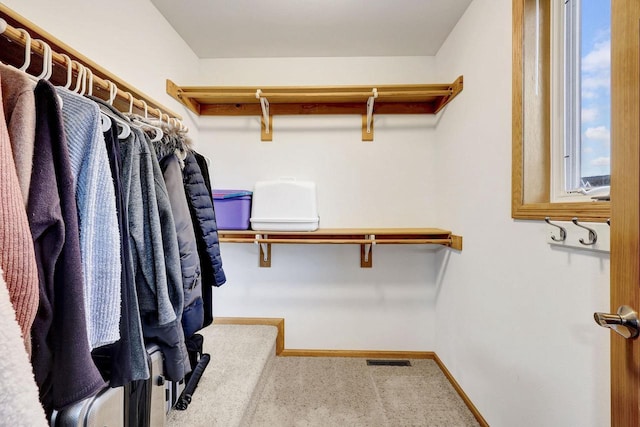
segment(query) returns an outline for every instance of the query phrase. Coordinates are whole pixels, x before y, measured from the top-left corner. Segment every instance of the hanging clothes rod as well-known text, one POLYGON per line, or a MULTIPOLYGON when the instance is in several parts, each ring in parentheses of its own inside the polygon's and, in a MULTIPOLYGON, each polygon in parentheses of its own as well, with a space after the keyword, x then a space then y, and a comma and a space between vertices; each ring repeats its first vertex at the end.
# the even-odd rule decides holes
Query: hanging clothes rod
MULTIPOLYGON (((290 103, 319 102, 319 101, 332 102, 366 101, 372 94, 372 90, 366 91, 344 91, 308 92, 297 91, 285 92, 270 92, 269 89, 261 89, 261 96, 275 102, 290 103)), ((182 91, 179 96, 189 98, 196 98, 203 99, 225 103, 232 103, 240 101, 248 103, 255 102, 259 102, 255 96, 256 89, 252 88, 248 88, 244 91, 237 90, 233 92, 223 91, 219 92, 209 91, 182 91)), ((407 102, 413 100, 420 100, 427 97, 446 96, 450 96, 454 93, 453 89, 436 90, 432 89, 424 90, 389 90, 391 91, 378 90, 378 97, 391 101, 402 101, 407 102)))
MULTIPOLYGON (((106 99, 116 99, 120 100, 121 111, 128 112, 135 107, 143 115, 150 113, 160 120, 176 120, 180 121, 182 117, 147 96, 142 96, 141 92, 114 76, 74 50, 70 48, 62 49, 62 53, 52 48, 50 54, 50 59, 54 65, 58 65, 65 70, 63 74, 68 75, 66 70, 70 70, 77 80, 81 75, 81 68, 85 67, 93 76, 92 80, 94 88, 101 90, 106 99)), ((48 51, 43 43, 57 47, 66 45, 35 25, 0 3, 0 37, 26 48, 29 42, 28 52, 38 54, 44 61, 48 51), (26 28, 24 29, 9 24, 10 20, 26 28)), ((0 61, 7 63, 7 59, 0 56, 0 61)), ((22 64, 11 63, 11 64, 19 68, 22 64)))

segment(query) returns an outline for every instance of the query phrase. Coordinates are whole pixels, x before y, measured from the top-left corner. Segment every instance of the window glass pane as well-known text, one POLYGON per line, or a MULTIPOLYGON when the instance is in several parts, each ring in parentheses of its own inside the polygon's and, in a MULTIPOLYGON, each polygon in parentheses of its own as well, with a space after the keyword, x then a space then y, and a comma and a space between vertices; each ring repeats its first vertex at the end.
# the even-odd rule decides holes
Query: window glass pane
POLYGON ((610 53, 611 37, 611 9, 610 0, 582 0, 581 7, 581 124, 580 166, 582 183, 589 187, 596 187, 610 184, 610 126, 611 84, 610 71, 611 57, 610 53))

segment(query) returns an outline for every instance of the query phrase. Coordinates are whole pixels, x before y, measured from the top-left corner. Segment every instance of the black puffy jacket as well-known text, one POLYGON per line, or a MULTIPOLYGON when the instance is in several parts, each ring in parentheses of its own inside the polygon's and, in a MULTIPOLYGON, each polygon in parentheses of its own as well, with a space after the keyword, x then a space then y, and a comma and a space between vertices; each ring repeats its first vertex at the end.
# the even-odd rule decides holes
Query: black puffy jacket
POLYGON ((226 282, 226 277, 223 268, 220 251, 216 220, 211 196, 209 193, 199 166, 193 152, 189 151, 184 160, 183 177, 185 189, 190 206, 197 239, 202 239, 203 245, 198 245, 205 253, 200 254, 202 261, 208 260, 213 267, 215 282, 212 286, 220 286, 226 282))

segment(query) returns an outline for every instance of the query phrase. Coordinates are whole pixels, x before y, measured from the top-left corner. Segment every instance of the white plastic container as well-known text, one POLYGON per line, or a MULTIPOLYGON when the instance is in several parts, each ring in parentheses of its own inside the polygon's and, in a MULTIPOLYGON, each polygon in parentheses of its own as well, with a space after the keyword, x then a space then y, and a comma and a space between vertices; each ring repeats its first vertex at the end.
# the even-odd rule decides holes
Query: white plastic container
POLYGON ((313 231, 318 229, 319 219, 317 207, 316 184, 310 181, 298 181, 294 178, 281 178, 277 180, 257 181, 254 188, 250 222, 253 230, 276 231, 313 231))

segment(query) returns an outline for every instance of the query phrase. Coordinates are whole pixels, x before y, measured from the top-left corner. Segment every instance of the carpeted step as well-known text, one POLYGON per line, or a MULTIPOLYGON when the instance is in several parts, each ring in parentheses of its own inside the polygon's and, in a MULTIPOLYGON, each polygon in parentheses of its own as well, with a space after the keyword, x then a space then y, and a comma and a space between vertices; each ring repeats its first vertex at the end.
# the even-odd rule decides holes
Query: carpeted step
POLYGON ((253 325, 212 325, 199 332, 204 336, 204 352, 211 354, 211 360, 200 381, 191 403, 186 411, 173 410, 169 413, 166 425, 170 427, 199 426, 208 426, 232 427, 245 425, 255 409, 255 402, 275 356, 275 347, 277 328, 273 326, 253 325))

